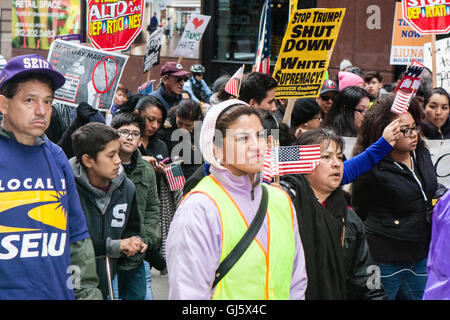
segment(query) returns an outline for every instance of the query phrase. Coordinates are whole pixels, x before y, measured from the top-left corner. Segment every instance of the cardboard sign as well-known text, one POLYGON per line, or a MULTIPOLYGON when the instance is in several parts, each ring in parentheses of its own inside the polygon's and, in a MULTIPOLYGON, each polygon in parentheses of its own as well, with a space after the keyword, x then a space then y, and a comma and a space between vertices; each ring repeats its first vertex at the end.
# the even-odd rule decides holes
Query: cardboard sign
POLYGON ((55 102, 64 104, 76 107, 80 102, 86 102, 97 109, 106 111, 110 109, 113 103, 114 96, 125 65, 129 56, 111 52, 107 52, 58 39, 53 42, 49 51, 48 60, 56 70, 62 73, 66 79, 64 86, 55 91, 55 102))
MULTIPOLYGON (((436 87, 442 87, 450 93, 450 38, 438 40, 436 42, 436 87)), ((424 53, 424 62, 425 66, 432 70, 431 44, 432 43, 426 43, 424 53)))
POLYGON ((276 98, 288 98, 315 97, 319 96, 320 91, 339 32, 340 28, 345 12, 345 8, 337 9, 309 9, 292 11, 288 26, 284 37, 282 43, 275 68, 272 76, 277 81, 278 86, 275 90, 276 98))
POLYGON ((390 63, 392 65, 408 65, 412 63, 413 58, 422 63, 424 62, 424 44, 431 41, 431 35, 421 35, 410 26, 407 21, 403 19, 401 3, 397 1, 396 5, 393 26, 393 30, 391 46, 390 63))
POLYGON ((199 45, 204 32, 208 24, 211 17, 209 16, 198 14, 192 14, 190 19, 186 25, 183 34, 178 43, 177 47, 173 53, 173 55, 177 56, 188 57, 192 58, 198 56, 199 49, 199 45))
MULTIPOLYGON (((450 140, 447 139, 443 140, 432 140, 424 139, 430 153, 432 161, 436 171, 438 182, 442 184, 448 188, 450 188, 450 140)), ((343 151, 347 159, 352 158, 352 154, 354 146, 356 143, 356 138, 352 137, 343 137, 345 144, 345 148, 343 151)))
POLYGON ((163 28, 157 28, 147 39, 145 55, 144 60, 144 64, 143 73, 148 72, 152 68, 160 63, 160 56, 161 46, 162 40, 163 28))
POLYGON ((128 48, 138 35, 141 32, 144 6, 144 0, 131 0, 127 1, 121 0, 88 0, 87 7, 87 36, 91 43, 95 48, 107 51, 124 50, 128 48))
POLYGON ((17 48, 42 49, 48 50, 52 41, 53 41, 57 35, 81 34, 80 23, 80 12, 81 0, 13 0, 11 7, 11 15, 12 47, 17 48))

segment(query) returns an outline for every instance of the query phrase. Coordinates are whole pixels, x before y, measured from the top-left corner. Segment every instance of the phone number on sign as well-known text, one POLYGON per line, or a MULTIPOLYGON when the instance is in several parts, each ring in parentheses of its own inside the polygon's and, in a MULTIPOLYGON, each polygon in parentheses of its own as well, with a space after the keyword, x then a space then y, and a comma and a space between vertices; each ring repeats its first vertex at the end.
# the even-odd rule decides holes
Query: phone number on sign
POLYGON ((54 38, 56 34, 56 32, 52 30, 47 30, 27 29, 29 30, 21 29, 16 29, 15 32, 15 36, 28 37, 43 37, 54 38))

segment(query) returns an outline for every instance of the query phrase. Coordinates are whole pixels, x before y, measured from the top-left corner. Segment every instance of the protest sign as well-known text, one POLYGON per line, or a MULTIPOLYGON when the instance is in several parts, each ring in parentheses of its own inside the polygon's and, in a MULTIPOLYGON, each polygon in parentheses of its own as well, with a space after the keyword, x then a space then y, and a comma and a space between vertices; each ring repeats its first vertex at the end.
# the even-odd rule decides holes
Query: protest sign
POLYGON ((147 40, 144 60, 144 64, 143 73, 147 72, 153 67, 160 63, 160 56, 162 37, 163 32, 163 28, 157 28, 149 37, 147 40))
POLYGON ((421 35, 416 31, 403 19, 402 12, 401 3, 397 1, 396 5, 393 26, 393 30, 391 46, 390 63, 392 65, 409 65, 412 61, 413 58, 422 63, 424 62, 424 44, 431 41, 431 35, 421 35))
MULTIPOLYGON (((435 75, 436 87, 442 87, 450 93, 450 38, 445 39, 438 40, 434 43, 436 43, 436 70, 435 75)), ((424 64, 427 68, 432 69, 431 43, 427 43, 423 46, 425 47, 424 54, 424 64)))
POLYGON ((18 48, 41 49, 48 50, 50 45, 57 35, 81 34, 80 25, 80 0, 12 0, 11 13, 12 48, 18 48))
POLYGON ((190 19, 186 25, 182 37, 181 37, 175 50, 172 54, 176 56, 193 58, 198 57, 199 47, 200 42, 204 32, 208 24, 211 17, 209 16, 198 14, 192 14, 190 19))
POLYGON ((56 70, 62 73, 65 77, 66 81, 63 87, 55 91, 55 102, 76 107, 80 102, 86 102, 95 108, 104 111, 109 110, 112 105, 114 96, 125 65, 129 56, 108 52, 57 39, 53 42, 49 51, 48 60, 56 70))
POLYGON ((447 34, 450 30, 450 0, 402 0, 403 14, 404 19, 417 31, 422 34, 447 34))
MULTIPOLYGON (((433 165, 434 165, 438 179, 438 182, 442 184, 448 188, 450 188, 450 140, 447 139, 443 140, 430 140, 424 139, 430 153, 433 165)), ((346 160, 352 158, 352 154, 354 146, 356 143, 357 138, 351 137, 343 137, 345 142, 345 146, 344 153, 346 160)))
POLYGON ((311 9, 297 10, 292 12, 286 32, 282 42, 278 58, 273 74, 273 78, 277 81, 278 85, 275 92, 277 98, 288 98, 315 97, 319 96, 320 91, 339 32, 340 28, 345 12, 345 8, 337 9, 311 9))
POLYGON ((144 0, 122 1, 124 0, 88 0, 87 5, 87 36, 91 43, 95 48, 107 51, 127 50, 131 44, 142 30, 142 23, 144 11, 144 0))

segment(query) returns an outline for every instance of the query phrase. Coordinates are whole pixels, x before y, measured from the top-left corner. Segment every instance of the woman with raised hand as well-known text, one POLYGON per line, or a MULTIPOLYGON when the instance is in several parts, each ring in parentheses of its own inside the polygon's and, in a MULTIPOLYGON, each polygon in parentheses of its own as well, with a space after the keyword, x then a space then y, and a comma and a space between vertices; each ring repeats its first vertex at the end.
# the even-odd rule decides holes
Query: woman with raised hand
POLYGON ((188 193, 177 209, 167 238, 167 261, 169 276, 169 299, 303 299, 307 283, 303 250, 298 230, 296 214, 288 195, 279 188, 271 186, 262 186, 260 174, 263 164, 266 145, 266 139, 260 116, 256 109, 239 100, 229 100, 213 106, 206 115, 202 125, 200 140, 200 147, 205 160, 211 164, 210 175, 203 178, 193 190, 188 193), (255 230, 256 237, 251 235, 249 246, 227 272, 222 272, 224 261, 248 229, 255 230), (262 221, 262 226, 252 227, 254 221, 262 221))
POLYGON ((365 223, 371 253, 381 271, 381 280, 389 299, 421 300, 427 279, 426 264, 431 228, 430 222, 431 202, 438 185, 436 175, 429 152, 420 136, 422 112, 416 98, 411 99, 408 111, 400 117, 390 111, 395 96, 391 94, 379 97, 365 116, 353 153, 359 154, 380 137, 382 130, 393 120, 399 118, 399 122, 401 134, 392 151, 373 168, 354 182, 352 190, 352 203, 355 210, 365 223))

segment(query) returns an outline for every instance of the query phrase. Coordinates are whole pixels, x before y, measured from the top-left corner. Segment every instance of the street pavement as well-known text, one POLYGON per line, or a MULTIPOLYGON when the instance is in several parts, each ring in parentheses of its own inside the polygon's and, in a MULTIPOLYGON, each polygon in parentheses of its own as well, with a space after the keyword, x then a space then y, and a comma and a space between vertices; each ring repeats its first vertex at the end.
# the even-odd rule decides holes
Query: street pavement
POLYGON ((153 267, 151 270, 151 284, 154 297, 154 300, 168 300, 169 287, 168 282, 168 275, 161 275, 161 272, 157 270, 153 267))

